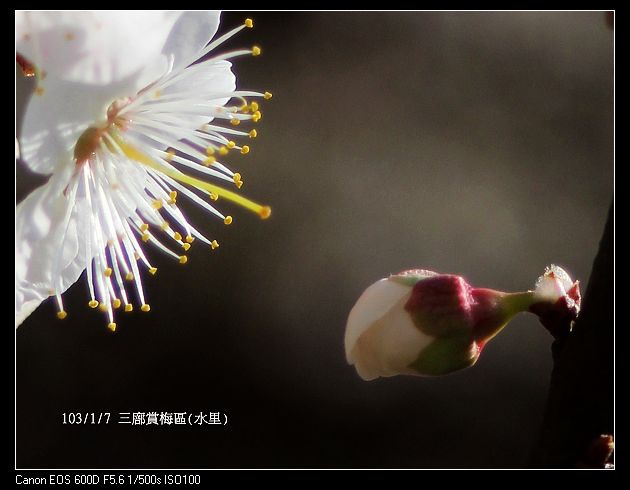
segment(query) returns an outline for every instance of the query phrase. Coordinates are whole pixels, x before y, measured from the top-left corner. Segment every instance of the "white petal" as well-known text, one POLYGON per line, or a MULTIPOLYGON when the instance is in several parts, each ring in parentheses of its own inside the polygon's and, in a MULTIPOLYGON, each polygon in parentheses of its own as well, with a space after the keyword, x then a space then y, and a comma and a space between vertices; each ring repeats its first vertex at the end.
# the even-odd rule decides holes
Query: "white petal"
MULTIPOLYGON (((205 69, 199 75, 199 79, 194 81, 194 83, 189 84, 188 89, 202 91, 204 88, 207 93, 211 91, 216 94, 217 92, 230 93, 236 89, 236 78, 231 69, 232 65, 229 61, 220 60, 212 62, 206 64, 205 69)), ((232 97, 226 97, 222 98, 212 98, 211 101, 218 106, 225 106, 232 97)))
MULTIPOLYGON (((181 102, 182 107, 193 106, 195 100, 200 102, 209 103, 218 108, 226 105, 230 97, 215 98, 217 94, 232 93, 236 88, 236 78, 231 69, 232 64, 226 60, 209 61, 199 65, 201 68, 192 76, 186 76, 161 91, 164 96, 175 94, 183 94, 182 99, 189 99, 181 102)), ((176 126, 177 130, 195 130, 212 121, 214 117, 183 113, 178 115, 176 109, 166 113, 171 117, 176 117, 178 122, 176 126)), ((163 149, 170 145, 156 145, 153 140, 143 135, 139 131, 135 135, 139 140, 147 143, 151 146, 163 149)), ((145 116, 150 117, 152 113, 161 113, 160 104, 140 106, 146 111, 145 116)), ((174 133, 155 128, 152 130, 164 139, 168 140, 174 133)), ((208 109, 208 114, 212 113, 212 109, 208 109)))
POLYGON ((122 80, 104 87, 60 80, 48 76, 41 84, 39 95, 33 94, 28 104, 20 134, 20 145, 21 157, 31 170, 46 174, 52 172, 62 158, 71 160, 75 143, 82 133, 90 126, 105 119, 108 105, 115 99, 129 94, 130 87, 134 86, 134 80, 122 80))
POLYGON ((418 356, 421 351, 435 339, 425 334, 415 326, 410 315, 404 308, 410 293, 399 300, 389 311, 366 330, 359 338, 351 353, 351 357, 360 376, 367 381, 379 376, 386 377, 401 374, 419 374, 408 368, 408 367, 418 356))
MULTIPOLYGON (((226 60, 213 61, 209 61, 202 64, 203 68, 197 72, 194 76, 187 77, 169 87, 164 92, 164 96, 173 93, 189 93, 197 99, 207 101, 218 107, 225 106, 231 98, 229 97, 216 98, 216 94, 221 93, 230 93, 234 91, 236 87, 236 78, 231 69, 232 64, 226 60)), ((191 115, 186 117, 182 126, 193 129, 198 128, 204 124, 211 122, 214 118, 191 115)))
POLYGON ((197 60, 197 55, 211 40, 217 32, 220 21, 220 11, 182 12, 173 25, 161 51, 163 56, 156 58, 150 62, 147 58, 143 72, 139 74, 136 92, 157 80, 164 72, 168 65, 169 56, 173 58, 173 70, 184 68, 197 60))
POLYGON ((567 272, 562 268, 553 264, 552 264, 547 268, 546 274, 553 274, 561 283, 565 291, 568 291, 573 285, 573 281, 567 272))
POLYGON ((78 210, 73 212, 65 236, 62 227, 69 200, 63 194, 63 181, 68 177, 61 172, 52 177, 48 183, 32 192, 16 209, 15 263, 16 301, 16 327, 38 306, 41 301, 53 293, 56 286, 54 272, 58 259, 60 267, 60 292, 64 292, 68 287, 76 281, 85 267, 87 251, 79 238, 87 232, 78 223, 78 210), (63 243, 60 241, 63 234, 63 243))
POLYGON ((36 309, 47 296, 34 291, 32 293, 31 299, 27 299, 23 291, 16 291, 16 311, 15 324, 16 328, 36 309), (18 304, 20 305, 18 309, 18 304))
POLYGON ((189 92, 199 98, 202 99, 209 96, 212 103, 222 107, 230 98, 218 99, 211 97, 219 93, 226 93, 234 91, 236 84, 235 76, 230 69, 232 65, 229 61, 221 60, 204 62, 199 65, 200 69, 192 76, 185 77, 179 82, 175 83, 164 91, 164 94, 173 93, 189 92))
POLYGON ((203 12, 184 12, 175 23, 167 39, 162 52, 166 55, 173 55, 175 60, 174 68, 180 68, 182 63, 184 63, 206 46, 216 33, 219 26, 220 18, 220 11, 205 11, 203 12))
POLYGON ((359 298, 350 312, 346 326, 345 339, 345 349, 347 361, 352 365, 351 354, 359 337, 377 321, 387 313, 393 306, 397 304, 402 297, 407 295, 412 291, 410 287, 399 284, 388 279, 381 279, 367 288, 359 298))
POLYGON ((563 296, 566 294, 560 282, 556 279, 551 277, 545 276, 538 281, 535 292, 536 301, 541 301, 554 303, 563 296))
POLYGON ((535 287, 535 296, 541 301, 554 302, 566 295, 566 293, 573 285, 573 281, 565 270, 553 264, 547 267, 544 274, 538 278, 535 287))
POLYGON ((150 11, 77 11, 71 12, 16 12, 16 50, 51 76, 82 83, 106 85, 129 77, 160 56, 172 28, 182 14, 181 12, 150 11))

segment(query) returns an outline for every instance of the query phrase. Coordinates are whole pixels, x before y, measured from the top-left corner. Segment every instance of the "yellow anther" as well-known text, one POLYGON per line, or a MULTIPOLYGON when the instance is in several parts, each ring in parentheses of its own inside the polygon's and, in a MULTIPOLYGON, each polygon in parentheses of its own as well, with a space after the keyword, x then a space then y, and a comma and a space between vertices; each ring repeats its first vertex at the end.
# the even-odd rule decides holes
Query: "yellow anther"
POLYGON ((146 232, 148 230, 149 226, 148 224, 144 223, 142 225, 141 223, 140 229, 142 232, 146 232))
POLYGON ((259 217, 260 215, 261 219, 266 219, 270 217, 271 213, 271 208, 268 206, 263 206, 259 212, 259 217))
POLYGON ((256 138, 258 134, 257 133, 256 129, 252 129, 249 133, 249 137, 252 138, 256 138))
POLYGON ((166 157, 165 155, 165 159, 167 162, 171 162, 176 154, 174 150, 168 150, 167 153, 166 157))
POLYGON ((60 311, 58 311, 56 315, 58 319, 62 320, 66 318, 68 313, 63 310, 60 311))
POLYGON ((185 241, 190 244, 191 243, 194 241, 194 237, 190 235, 188 235, 185 237, 185 241))
POLYGON ((252 49, 252 55, 255 56, 259 56, 261 53, 261 48, 257 46, 253 46, 252 49))
POLYGON ((169 194, 169 198, 172 200, 176 200, 177 196, 177 192, 175 191, 171 191, 169 194))
POLYGON ((219 148, 219 154, 224 156, 228 154, 228 149, 224 146, 223 146, 219 148))
POLYGON ((272 98, 273 94, 267 91, 263 94, 264 99, 269 100, 272 98))
POLYGON ((175 232, 173 237, 176 241, 180 241, 182 240, 182 236, 179 232, 175 232))
POLYGON ((113 308, 117 309, 120 308, 120 307, 122 303, 120 299, 116 298, 113 302, 113 308))
POLYGON ((243 155, 248 154, 250 151, 250 147, 246 145, 244 145, 240 150, 243 155))
POLYGON ((95 300, 91 300, 90 302, 89 300, 88 306, 93 309, 98 307, 99 303, 99 302, 95 300))
POLYGON ((226 225, 230 225, 234 219, 229 215, 224 218, 224 224, 226 225))
POLYGON ((133 309, 133 305, 131 303, 127 303, 129 304, 126 304, 124 309, 126 313, 127 312, 131 312, 133 309))
POLYGON ((160 225, 161 230, 164 231, 169 228, 169 223, 165 221, 160 225))
POLYGON ((226 145, 228 149, 232 149, 235 148, 236 144, 234 141, 228 141, 227 145, 226 145))
POLYGON ((211 146, 208 146, 206 149, 206 154, 209 156, 214 154, 215 153, 215 149, 211 146))
POLYGON ((211 192, 209 194, 209 198, 214 201, 217 201, 218 199, 218 195, 211 192))
POLYGON ((149 312, 150 310, 150 305, 146 304, 143 304, 141 307, 141 311, 145 312, 149 312))
POLYGON ((251 18, 247 18, 245 21, 245 26, 248 28, 252 28, 253 26, 253 20, 251 18))
POLYGON ((110 323, 109 323, 107 327, 111 332, 115 332, 116 330, 116 323, 112 322, 110 323))
POLYGON ((246 114, 248 113, 250 109, 246 102, 239 109, 241 112, 246 114))
POLYGON ((236 118, 234 118, 230 120, 230 123, 234 126, 238 126, 240 124, 240 120, 236 118))
POLYGON ((157 271, 157 268, 156 267, 152 267, 149 269, 149 273, 153 275, 155 275, 157 271))
POLYGON ((216 162, 216 158, 213 156, 208 156, 203 162, 205 166, 209 166, 216 162))
POLYGON ((110 269, 109 267, 104 270, 104 274, 106 277, 110 277, 112 273, 113 272, 111 268, 110 269))
POLYGON ((150 239, 150 234, 148 233, 144 233, 141 238, 143 242, 147 243, 146 242, 150 239))
POLYGON ((252 119, 254 122, 258 122, 262 117, 262 115, 260 111, 253 112, 252 119))
POLYGON ((250 108, 252 112, 255 112, 259 110, 259 104, 257 102, 253 101, 250 105, 250 108))
POLYGON ((129 281, 133 281, 134 277, 133 273, 132 272, 128 272, 125 277, 126 280, 129 281))
POLYGON ((242 178, 240 173, 235 173, 233 176, 233 180, 236 186, 240 189, 243 184, 242 178))
POLYGON ((215 240, 213 240, 210 245, 211 245, 212 250, 213 250, 219 247, 220 246, 218 242, 215 240))
POLYGON ((168 204, 172 204, 170 205, 176 204, 177 200, 176 202, 176 199, 169 199, 167 200, 168 204))
POLYGON ((154 200, 152 204, 152 207, 157 210, 158 210, 163 207, 161 206, 163 205, 161 200, 154 200))
POLYGON ((192 246, 188 243, 184 243, 183 242, 182 247, 185 251, 188 251, 191 247, 192 246))
POLYGON ((108 310, 108 305, 104 304, 106 303, 101 303, 99 306, 99 310, 102 312, 107 312, 108 310))
POLYGON ((179 261, 180 264, 186 264, 188 260, 187 257, 188 256, 182 255, 184 256, 180 256, 179 261))

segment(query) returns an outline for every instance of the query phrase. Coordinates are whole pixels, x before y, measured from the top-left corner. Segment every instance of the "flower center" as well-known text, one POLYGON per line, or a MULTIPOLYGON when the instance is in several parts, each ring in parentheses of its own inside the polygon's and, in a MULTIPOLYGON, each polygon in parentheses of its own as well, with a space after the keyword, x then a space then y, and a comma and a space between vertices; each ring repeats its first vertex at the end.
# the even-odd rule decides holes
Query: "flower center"
POLYGON ((120 111, 132 101, 128 96, 114 101, 107 109, 107 122, 101 126, 91 126, 84 131, 78 139, 74 149, 74 157, 77 166, 84 164, 93 156, 100 145, 102 136, 114 126, 124 130, 127 121, 122 117, 118 116, 120 111))

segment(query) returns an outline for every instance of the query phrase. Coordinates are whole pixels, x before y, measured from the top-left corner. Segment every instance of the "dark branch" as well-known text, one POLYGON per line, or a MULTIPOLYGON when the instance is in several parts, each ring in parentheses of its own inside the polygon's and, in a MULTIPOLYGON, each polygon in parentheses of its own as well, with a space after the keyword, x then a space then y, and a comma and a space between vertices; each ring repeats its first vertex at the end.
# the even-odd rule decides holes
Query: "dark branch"
POLYGON ((573 468, 589 464, 588 459, 593 443, 599 439, 601 434, 613 434, 613 395, 614 303, 613 280, 614 267, 613 228, 613 207, 611 204, 606 225, 582 305, 582 309, 571 334, 554 342, 552 346, 554 365, 541 436, 532 458, 532 467, 573 468))

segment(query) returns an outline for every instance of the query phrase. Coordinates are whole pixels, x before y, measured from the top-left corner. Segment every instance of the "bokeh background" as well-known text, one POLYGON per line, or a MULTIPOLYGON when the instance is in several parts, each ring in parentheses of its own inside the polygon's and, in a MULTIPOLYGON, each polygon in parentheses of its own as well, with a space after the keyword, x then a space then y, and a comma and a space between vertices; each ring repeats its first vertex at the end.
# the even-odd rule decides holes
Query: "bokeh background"
MULTIPOLYGON (((82 279, 65 295, 69 317, 62 323, 55 318, 55 305, 46 301, 17 331, 17 466, 21 468, 83 468, 342 467, 493 468, 525 466, 539 433, 551 368, 550 337, 533 316, 521 315, 487 347, 476 367, 442 378, 397 377, 364 383, 346 363, 343 348, 344 326, 349 310, 363 290, 377 279, 407 268, 421 267, 463 275, 474 285, 512 291, 530 288, 548 263, 559 263, 586 285, 613 192, 613 35, 601 12, 515 13, 450 12, 384 13, 266 13, 234 12, 223 14, 224 31, 251 15, 257 24, 229 42, 229 47, 261 45, 263 56, 236 62, 240 87, 271 90, 250 156, 232 155, 227 164, 244 175, 244 194, 273 205, 273 216, 265 222, 227 205, 236 222, 228 228, 189 205, 190 220, 222 244, 213 252, 194 245, 184 267, 152 252, 159 273, 144 280, 152 312, 121 315, 114 336, 107 331, 105 318, 87 307, 87 286, 82 279), (229 416, 227 427, 63 426, 62 412, 136 412, 140 411, 223 411, 229 416)), ((17 167, 17 201, 42 180, 17 167)), ((29 87, 18 79, 18 111, 29 87)))

